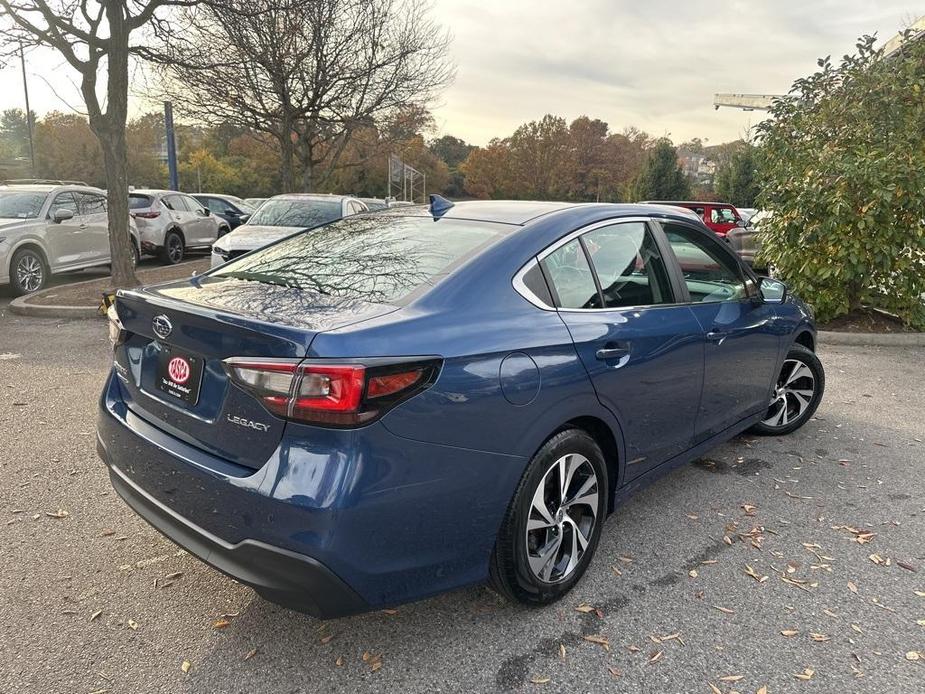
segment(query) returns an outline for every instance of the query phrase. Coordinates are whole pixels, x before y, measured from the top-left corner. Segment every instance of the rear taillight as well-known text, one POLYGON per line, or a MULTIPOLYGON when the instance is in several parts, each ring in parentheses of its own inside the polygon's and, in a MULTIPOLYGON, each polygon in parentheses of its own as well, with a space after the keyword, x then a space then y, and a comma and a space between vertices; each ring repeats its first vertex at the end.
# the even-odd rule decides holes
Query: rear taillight
POLYGON ((326 361, 268 360, 245 358, 232 358, 224 360, 225 369, 234 383, 257 399, 272 413, 291 420, 315 424, 345 427, 362 425, 372 421, 400 402, 424 390, 434 381, 439 370, 440 359, 390 361, 375 359, 362 363, 330 363, 326 361))
POLYGON ((160 216, 160 212, 156 210, 140 212, 133 212, 131 216, 135 218, 148 219, 154 219, 160 216))

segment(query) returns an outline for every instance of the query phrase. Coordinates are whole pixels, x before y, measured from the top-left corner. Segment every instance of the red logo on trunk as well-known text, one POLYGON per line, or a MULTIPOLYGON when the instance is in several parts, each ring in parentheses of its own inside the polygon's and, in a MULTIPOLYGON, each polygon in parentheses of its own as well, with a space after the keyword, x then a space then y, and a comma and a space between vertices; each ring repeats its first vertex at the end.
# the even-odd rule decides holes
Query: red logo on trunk
POLYGON ((176 357, 171 359, 168 365, 168 373, 172 381, 178 384, 183 384, 190 378, 190 366, 187 360, 180 357, 176 357))

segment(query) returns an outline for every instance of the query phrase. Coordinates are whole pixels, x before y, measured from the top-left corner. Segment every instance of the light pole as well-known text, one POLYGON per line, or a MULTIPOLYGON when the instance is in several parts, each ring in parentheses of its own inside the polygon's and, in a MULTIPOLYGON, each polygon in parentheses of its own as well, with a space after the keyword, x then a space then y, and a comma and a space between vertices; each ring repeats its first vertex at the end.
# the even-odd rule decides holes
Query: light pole
POLYGON ((30 106, 24 55, 24 48, 21 41, 19 47, 21 62, 25 103, 26 117, 28 133, 31 169, 32 177, 36 177, 33 127, 32 114, 30 106))

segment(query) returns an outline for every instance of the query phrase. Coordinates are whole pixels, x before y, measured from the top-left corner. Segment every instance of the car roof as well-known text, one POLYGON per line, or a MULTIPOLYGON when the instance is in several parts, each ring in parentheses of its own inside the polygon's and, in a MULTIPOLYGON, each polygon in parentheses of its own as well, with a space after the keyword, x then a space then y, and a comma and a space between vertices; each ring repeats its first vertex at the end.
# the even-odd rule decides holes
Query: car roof
POLYGON ((644 201, 639 204, 645 204, 668 205, 680 206, 695 205, 702 206, 706 205, 717 206, 734 207, 732 204, 719 201, 681 201, 659 200, 651 200, 649 201, 644 201))
POLYGON ((129 191, 129 195, 137 194, 142 195, 164 195, 171 194, 190 195, 192 194, 181 191, 162 189, 134 189, 129 191))
POLYGON ((70 191, 73 190, 105 194, 104 190, 93 186, 78 184, 0 184, 0 190, 7 190, 20 192, 46 193, 58 190, 70 191))
POLYGON ((236 196, 227 194, 215 193, 201 192, 203 193, 191 193, 190 195, 196 198, 203 197, 207 197, 223 199, 228 200, 241 200, 236 196))
POLYGON ((289 200, 294 201, 298 200, 307 201, 320 201, 325 200, 330 201, 359 200, 353 196, 347 195, 328 194, 322 193, 287 193, 267 198, 267 200, 289 200))

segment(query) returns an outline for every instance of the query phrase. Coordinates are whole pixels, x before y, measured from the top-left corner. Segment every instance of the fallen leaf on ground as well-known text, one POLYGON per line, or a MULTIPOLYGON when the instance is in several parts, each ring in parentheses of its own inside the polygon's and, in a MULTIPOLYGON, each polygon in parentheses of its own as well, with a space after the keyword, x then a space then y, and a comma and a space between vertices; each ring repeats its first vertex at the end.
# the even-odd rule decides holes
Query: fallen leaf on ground
POLYGON ((608 666, 608 670, 613 677, 617 678, 622 676, 622 671, 616 667, 612 666, 608 666))
POLYGON ((228 620, 223 618, 216 621, 212 625, 214 629, 223 629, 228 627, 232 623, 228 620))
POLYGON ((550 682, 552 680, 546 676, 533 676, 530 681, 535 684, 545 684, 550 682))
POLYGON ((922 657, 920 653, 915 651, 910 651, 905 654, 905 658, 910 661, 919 661, 922 657))
POLYGON ((127 625, 133 630, 137 630, 139 626, 138 623, 131 619, 127 620, 127 625))
POLYGON ((606 636, 600 635, 587 635, 582 638, 586 641, 597 644, 603 647, 605 651, 610 651, 610 646, 609 641, 606 636))
POLYGON ((93 621, 97 619, 102 613, 102 610, 96 610, 91 616, 89 621, 93 621))
POLYGON ((335 662, 335 666, 338 667, 342 667, 344 664, 344 657, 339 655, 336 659, 335 662))
POLYGON ((726 614, 734 614, 734 610, 720 606, 716 605, 713 605, 714 608, 726 614))
POLYGON ((320 638, 320 643, 322 644, 326 644, 330 642, 334 637, 334 635, 333 634, 329 634, 324 636, 320 638))
POLYGON ((736 682, 740 680, 744 679, 744 675, 730 675, 724 676, 719 678, 720 681, 727 682, 736 682))
POLYGON ((753 578, 760 583, 765 582, 769 577, 765 575, 763 576, 756 572, 751 566, 746 564, 744 572, 748 575, 753 578))
POLYGON ((810 633, 810 636, 813 641, 820 642, 826 642, 832 639, 827 635, 819 633, 810 633))
POLYGON ((621 573, 620 569, 615 566, 611 566, 611 569, 613 573, 617 576, 622 576, 622 571, 621 573))
POLYGON ((181 665, 181 671, 185 673, 188 673, 191 667, 191 663, 187 660, 184 660, 181 665))
POLYGON ((246 660, 245 661, 250 659, 256 655, 258 650, 257 648, 253 648, 244 655, 243 660, 246 660))
POLYGON ((58 511, 54 512, 45 512, 45 515, 49 517, 61 519, 69 516, 69 513, 67 511, 59 509, 58 511))
POLYGON ((398 614, 398 610, 394 609, 385 609, 381 610, 381 612, 386 615, 393 616, 398 614))
POLYGON ((786 629, 788 630, 783 630, 780 632, 783 636, 787 637, 791 637, 799 634, 799 630, 790 629, 786 629))
POLYGON ((654 663, 661 659, 663 655, 664 651, 661 650, 651 653, 648 662, 650 663, 654 663))
POLYGON ((595 611, 594 607, 585 603, 582 603, 575 608, 575 610, 581 613, 590 613, 595 611))
POLYGON ((849 590, 854 593, 858 593, 858 589, 855 583, 848 581, 847 585, 849 590))
POLYGON ((698 572, 694 569, 693 569, 688 572, 688 575, 692 578, 697 578, 698 576, 698 572))
POLYGON ((757 506, 745 503, 740 506, 744 511, 747 516, 754 516, 757 510, 757 506))
POLYGON ((798 679, 806 681, 811 679, 814 674, 814 670, 809 668, 805 668, 803 672, 793 675, 798 679))
POLYGON ((757 690, 756 694, 767 694, 767 687, 763 685, 757 690))

